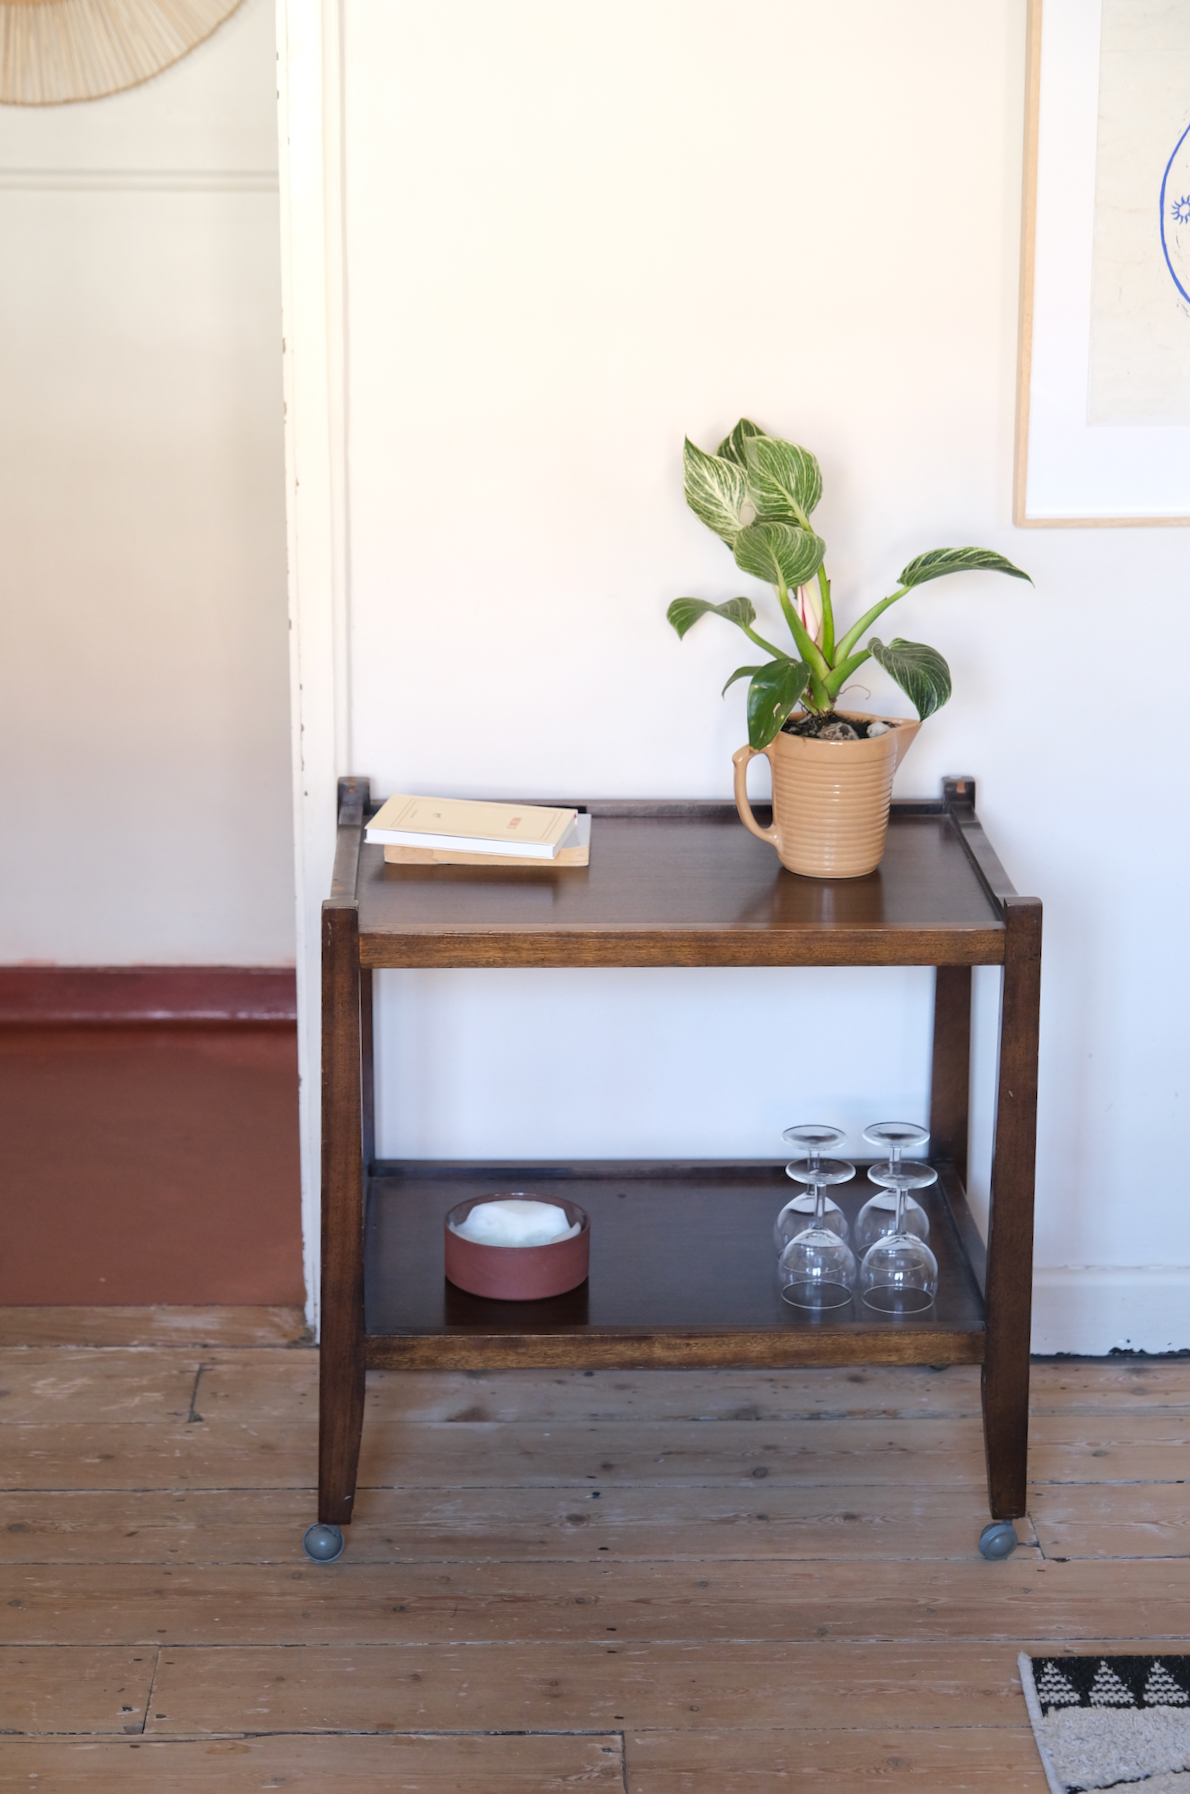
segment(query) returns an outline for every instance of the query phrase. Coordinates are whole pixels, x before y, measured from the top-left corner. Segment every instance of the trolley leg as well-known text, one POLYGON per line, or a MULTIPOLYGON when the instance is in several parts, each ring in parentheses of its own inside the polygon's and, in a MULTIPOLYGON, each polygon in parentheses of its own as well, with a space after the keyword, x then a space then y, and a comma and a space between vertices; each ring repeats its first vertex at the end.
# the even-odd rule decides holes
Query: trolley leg
POLYGON ((357 906, 352 900, 331 898, 323 907, 322 1230, 319 1468, 319 1523, 339 1527, 351 1521, 363 1424, 365 1375, 363 1284, 364 1172, 362 1152, 361 1003, 357 906))
POLYGON ((1012 1520, 1026 1512, 1026 1490, 1040 975, 1041 905, 1037 899, 1012 897, 1005 901, 1006 940, 1001 1007, 1000 1054, 988 1243, 985 1358, 982 1377, 984 1427, 990 1510, 994 1520, 1012 1520))
POLYGON ((930 1111, 931 1157, 951 1162, 965 1187, 967 1178, 972 970, 969 966, 942 966, 935 968, 935 996, 930 1111))

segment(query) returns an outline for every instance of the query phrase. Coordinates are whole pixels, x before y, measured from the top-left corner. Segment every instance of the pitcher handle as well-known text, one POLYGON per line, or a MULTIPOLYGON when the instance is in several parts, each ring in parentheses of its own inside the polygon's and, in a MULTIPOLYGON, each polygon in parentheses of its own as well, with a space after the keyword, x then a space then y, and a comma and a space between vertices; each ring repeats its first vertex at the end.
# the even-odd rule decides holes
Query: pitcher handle
POLYGON ((751 834, 772 845, 777 846, 777 832, 775 827, 766 830, 761 828, 756 821, 751 808, 746 787, 747 768, 752 758, 765 750, 755 750, 750 745, 746 745, 733 754, 734 778, 734 798, 741 821, 751 834))

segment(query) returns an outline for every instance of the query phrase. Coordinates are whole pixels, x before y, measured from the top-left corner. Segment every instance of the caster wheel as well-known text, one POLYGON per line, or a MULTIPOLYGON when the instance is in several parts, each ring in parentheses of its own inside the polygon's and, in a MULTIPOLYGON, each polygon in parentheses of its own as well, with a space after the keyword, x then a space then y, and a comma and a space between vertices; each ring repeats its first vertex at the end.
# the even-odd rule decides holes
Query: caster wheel
POLYGON ((996 1561, 1005 1559, 1011 1555, 1019 1542, 1014 1527, 1010 1521, 993 1521, 982 1530, 979 1540, 979 1551, 985 1559, 996 1561))
POLYGON ((317 1523, 307 1529, 303 1538, 303 1547, 308 1557, 318 1563, 331 1563, 343 1554, 345 1546, 343 1530, 337 1525, 317 1523))

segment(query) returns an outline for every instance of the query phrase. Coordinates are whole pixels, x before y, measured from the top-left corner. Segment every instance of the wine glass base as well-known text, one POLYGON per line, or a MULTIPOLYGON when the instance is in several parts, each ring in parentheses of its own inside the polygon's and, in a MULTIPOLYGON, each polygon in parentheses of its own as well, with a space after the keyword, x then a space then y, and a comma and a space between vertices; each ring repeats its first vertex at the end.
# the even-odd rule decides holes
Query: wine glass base
POLYGON ((900 1287, 889 1285, 878 1285, 863 1292, 863 1303, 878 1312, 895 1315, 920 1313, 933 1306, 935 1298, 933 1293, 924 1289, 900 1287))
POLYGON ((782 1298, 788 1305, 810 1310, 820 1310, 842 1306, 850 1302, 852 1298, 852 1292, 846 1285, 815 1280, 800 1280, 783 1287, 781 1291, 782 1298))

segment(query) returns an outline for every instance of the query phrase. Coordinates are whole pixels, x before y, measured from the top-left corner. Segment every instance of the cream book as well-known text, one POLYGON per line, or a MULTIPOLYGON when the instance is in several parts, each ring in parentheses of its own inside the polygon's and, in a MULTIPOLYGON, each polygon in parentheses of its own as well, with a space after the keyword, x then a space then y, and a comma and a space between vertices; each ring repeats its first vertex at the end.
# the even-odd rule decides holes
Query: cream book
POLYGON ((584 867, 589 865, 591 825, 591 816, 581 813, 577 818, 573 831, 568 835, 552 861, 546 862, 511 855, 469 852, 455 849, 388 845, 383 849, 386 863, 412 865, 439 865, 452 864, 515 867, 523 869, 540 869, 544 867, 584 867))
POLYGON ((368 843, 501 856, 551 862, 575 824, 576 810, 473 800, 422 797, 398 794, 390 797, 370 822, 365 835, 368 843))

